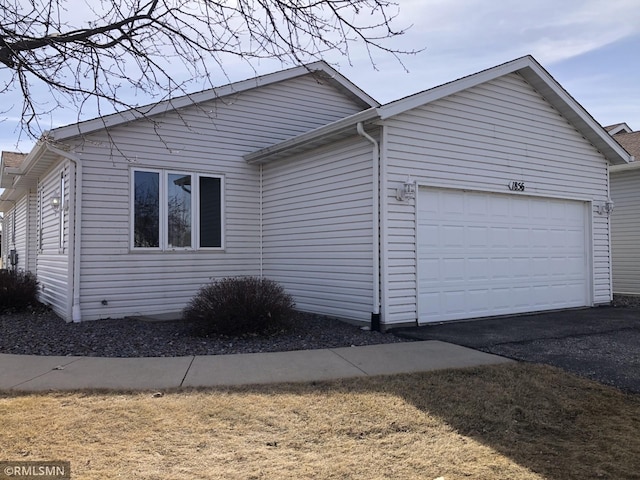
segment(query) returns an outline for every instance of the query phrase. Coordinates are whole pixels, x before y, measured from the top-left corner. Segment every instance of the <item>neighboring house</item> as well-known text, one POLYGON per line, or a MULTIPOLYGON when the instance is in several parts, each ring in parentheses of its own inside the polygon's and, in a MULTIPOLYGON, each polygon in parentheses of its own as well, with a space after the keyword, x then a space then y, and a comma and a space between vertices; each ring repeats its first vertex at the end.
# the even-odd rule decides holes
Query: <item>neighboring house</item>
MULTIPOLYGON (((2 225, 3 236, 0 251, 2 267, 7 269, 35 271, 35 255, 29 257, 29 253, 36 253, 26 245, 35 232, 29 228, 34 226, 35 217, 26 211, 35 206, 27 196, 23 196, 15 202, 10 210, 4 210, 2 225), (28 217, 31 221, 27 222, 28 217)), ((21 164, 27 155, 14 152, 2 152, 0 160, 0 172, 18 171, 21 164)))
MULTIPOLYGON (((613 290, 615 294, 630 295, 640 295, 640 162, 636 161, 625 165, 610 166, 610 181, 611 197, 615 206, 611 220, 613 283, 613 290)), ((640 131, 634 132, 624 123, 605 128, 636 160, 640 159, 640 131)))
POLYGON ((144 119, 135 110, 49 131, 17 169, 2 168, 0 207, 9 217, 21 202, 35 207, 21 210, 35 225, 34 245, 28 244, 42 288, 41 299, 67 320, 75 321, 177 311, 210 279, 240 275, 263 275, 279 282, 293 295, 299 309, 389 328, 410 324, 604 304, 612 300, 608 203, 608 165, 630 162, 628 153, 532 58, 528 56, 382 106, 322 62, 269 75, 150 107, 144 119))

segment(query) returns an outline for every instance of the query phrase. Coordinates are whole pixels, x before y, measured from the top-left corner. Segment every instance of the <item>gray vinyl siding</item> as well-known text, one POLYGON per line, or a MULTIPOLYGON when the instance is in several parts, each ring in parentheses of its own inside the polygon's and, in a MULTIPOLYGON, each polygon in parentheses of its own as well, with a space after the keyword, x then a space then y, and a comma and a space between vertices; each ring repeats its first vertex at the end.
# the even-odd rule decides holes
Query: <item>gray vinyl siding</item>
POLYGON ((385 121, 384 145, 386 189, 384 204, 386 209, 384 249, 384 316, 386 324, 415 322, 417 317, 416 303, 417 289, 416 283, 415 202, 397 202, 394 191, 410 176, 421 185, 510 193, 507 186, 510 181, 524 181, 527 194, 593 201, 593 213, 587 224, 591 226, 593 238, 593 300, 594 304, 610 302, 611 296, 611 278, 608 217, 597 213, 596 205, 608 199, 607 160, 588 142, 547 102, 517 74, 510 74, 411 110, 385 121))
POLYGON ((615 205, 611 220, 612 250, 613 280, 613 292, 619 294, 625 294, 640 295, 640 169, 634 169, 625 171, 611 172, 610 176, 611 190, 611 197, 615 205))
POLYGON ((0 268, 5 269, 8 267, 7 263, 8 257, 8 253, 7 236, 9 233, 9 223, 8 218, 9 212, 4 212, 4 216, 2 218, 2 234, 0 248, 0 260, 1 258, 0 268))
POLYGON ((154 117, 153 122, 144 119, 77 139, 74 150, 82 162, 82 256, 80 268, 82 320, 173 312, 181 310, 202 285, 218 278, 260 274, 260 186, 259 167, 247 165, 243 155, 359 111, 360 107, 331 86, 317 82, 312 76, 305 76, 240 93, 154 117), (223 250, 140 251, 131 248, 131 171, 136 168, 200 173, 222 177, 224 186, 224 216, 223 250))
POLYGON ((263 201, 264 275, 281 283, 294 298, 298 309, 358 321, 369 321, 373 306, 373 193, 372 144, 358 137, 306 155, 276 162, 265 166, 263 171, 264 197, 263 201))
POLYGON ((2 254, 3 268, 7 269, 11 268, 9 257, 9 251, 13 248, 14 240, 14 230, 15 206, 4 213, 2 235, 2 254))
POLYGON ((3 268, 12 268, 9 259, 9 251, 15 249, 18 254, 18 263, 15 268, 19 270, 35 272, 35 245, 33 235, 35 231, 35 194, 28 193, 19 199, 11 210, 5 214, 4 220, 3 239, 3 268))
POLYGON ((27 271, 36 272, 37 252, 36 236, 37 228, 37 196, 36 192, 27 194, 27 240, 27 271))
POLYGON ((15 210, 15 207, 3 213, 4 215, 2 221, 2 268, 6 269, 10 268, 9 255, 9 251, 11 247, 13 226, 13 214, 15 210))
POLYGON ((57 166, 42 178, 39 184, 38 201, 37 209, 41 209, 40 222, 38 234, 40 238, 38 245, 36 271, 40 287, 40 302, 50 306, 60 317, 67 318, 69 314, 69 253, 68 249, 69 237, 68 213, 65 207, 69 205, 69 163, 57 166), (54 211, 50 204, 51 198, 61 194, 61 173, 65 178, 65 197, 62 205, 58 212, 54 211), (63 230, 61 243, 61 223, 63 230))

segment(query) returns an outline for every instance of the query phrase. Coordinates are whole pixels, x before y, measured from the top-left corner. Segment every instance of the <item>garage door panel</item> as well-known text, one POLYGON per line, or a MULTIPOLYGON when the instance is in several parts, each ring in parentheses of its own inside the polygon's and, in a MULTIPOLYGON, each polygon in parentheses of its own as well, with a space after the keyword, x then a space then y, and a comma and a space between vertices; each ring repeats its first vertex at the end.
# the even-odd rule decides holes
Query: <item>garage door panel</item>
POLYGON ((439 189, 420 189, 418 203, 418 266, 419 318, 421 322, 440 321, 588 305, 588 269, 584 202, 499 194, 439 189), (440 210, 433 205, 447 207, 440 210))

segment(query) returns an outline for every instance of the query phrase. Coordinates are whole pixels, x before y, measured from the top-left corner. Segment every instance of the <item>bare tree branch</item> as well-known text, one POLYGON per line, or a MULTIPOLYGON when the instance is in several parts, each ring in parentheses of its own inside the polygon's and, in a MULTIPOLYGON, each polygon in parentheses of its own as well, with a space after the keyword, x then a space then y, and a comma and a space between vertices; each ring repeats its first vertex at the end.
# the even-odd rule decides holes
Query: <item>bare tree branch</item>
POLYGON ((214 74, 224 74, 224 64, 231 56, 249 62, 270 57, 288 64, 300 64, 319 59, 331 52, 337 52, 349 59, 352 43, 363 45, 375 69, 374 52, 390 54, 400 61, 401 55, 416 52, 396 50, 385 45, 388 40, 405 32, 391 28, 398 11, 397 5, 387 0, 102 0, 0 0, 3 10, 0 19, 0 92, 6 96, 17 91, 22 97, 22 125, 29 135, 36 137, 41 133, 40 119, 62 106, 75 105, 79 117, 89 100, 94 100, 98 109, 122 110, 134 107, 130 93, 131 89, 143 94, 146 100, 164 99, 187 93, 190 82, 203 79, 214 85, 214 74), (47 94, 38 94, 44 85, 47 94))

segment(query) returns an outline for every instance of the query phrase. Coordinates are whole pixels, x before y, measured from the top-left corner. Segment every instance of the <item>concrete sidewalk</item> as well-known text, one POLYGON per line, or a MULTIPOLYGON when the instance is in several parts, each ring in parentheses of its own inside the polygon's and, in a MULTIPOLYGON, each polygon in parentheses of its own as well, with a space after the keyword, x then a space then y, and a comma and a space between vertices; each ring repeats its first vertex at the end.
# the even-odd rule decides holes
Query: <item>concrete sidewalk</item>
POLYGON ((91 389, 145 390, 184 387, 200 387, 331 380, 343 378, 418 372, 449 368, 457 368, 510 362, 506 358, 439 341, 420 341, 401 343, 331 349, 268 353, 204 356, 141 358, 63 357, 35 356, 0 354, 0 390, 37 391, 91 389))

